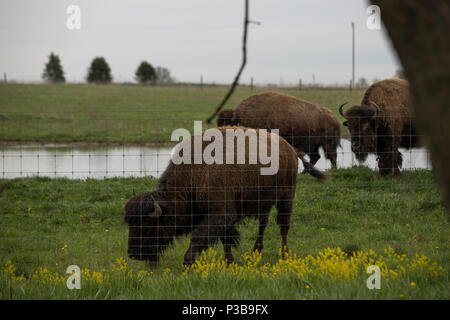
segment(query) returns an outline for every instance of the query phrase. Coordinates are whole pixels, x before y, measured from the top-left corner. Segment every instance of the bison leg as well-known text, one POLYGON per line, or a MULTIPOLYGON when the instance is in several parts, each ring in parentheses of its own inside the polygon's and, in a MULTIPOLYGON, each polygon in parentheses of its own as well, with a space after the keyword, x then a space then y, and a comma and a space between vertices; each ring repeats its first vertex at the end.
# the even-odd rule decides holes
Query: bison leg
POLYGON ((224 247, 225 257, 226 260, 228 264, 234 263, 234 259, 232 253, 232 247, 234 247, 238 245, 240 236, 238 231, 234 226, 232 227, 231 227, 226 230, 226 234, 220 238, 221 241, 224 247))
POLYGON ((400 152, 398 151, 394 151, 392 152, 387 152, 379 156, 378 159, 379 172, 381 176, 384 176, 392 174, 397 178, 400 174, 399 166, 400 168, 402 161, 402 156, 400 152))
POLYGON ((336 152, 333 153, 328 155, 327 158, 329 159, 331 163, 331 167, 332 169, 336 169, 337 167, 337 156, 336 152))
POLYGON ((207 216, 206 218, 202 220, 196 228, 192 231, 190 245, 184 257, 184 265, 188 266, 192 265, 195 261, 196 256, 215 242, 218 238, 217 234, 214 232, 213 227, 210 223, 217 223, 214 221, 210 221, 212 217, 207 216))
POLYGON ((259 232, 253 248, 253 251, 256 251, 261 252, 263 249, 264 248, 263 241, 265 229, 267 225, 269 212, 270 212, 270 208, 269 207, 269 211, 267 214, 259 216, 259 232))
POLYGON ((319 150, 319 146, 317 145, 316 145, 309 154, 310 158, 310 163, 313 165, 315 165, 320 158, 319 150))
POLYGON ((184 260, 183 264, 186 266, 190 266, 191 265, 195 262, 195 258, 197 254, 209 247, 208 246, 201 242, 197 240, 194 240, 191 236, 191 240, 190 245, 186 253, 185 252, 184 260))
POLYGON ((399 169, 402 164, 402 156, 398 149, 400 142, 399 138, 392 137, 392 139, 387 139, 384 143, 381 152, 378 152, 378 162, 379 172, 381 176, 384 176, 392 174, 397 177, 401 174, 399 169))
POLYGON ((336 151, 337 147, 335 146, 332 147, 326 146, 324 148, 325 157, 331 162, 331 168, 335 169, 336 167, 337 169, 337 153, 336 151))
POLYGON ((324 150, 325 156, 331 163, 331 168, 336 168, 337 166, 337 149, 340 144, 340 135, 339 133, 326 137, 325 142, 322 146, 324 150))
POLYGON ((192 232, 190 245, 184 257, 184 265, 192 265, 195 261, 195 256, 215 243, 219 238, 227 244, 224 247, 226 257, 230 260, 230 264, 233 260, 231 249, 231 239, 236 239, 237 230, 234 229, 234 223, 238 220, 238 216, 231 204, 227 204, 227 209, 223 204, 217 206, 211 204, 210 214, 204 219, 199 224, 192 232))
POLYGON ((277 205, 277 214, 276 221, 279 226, 282 239, 282 257, 285 257, 285 254, 288 253, 287 238, 290 226, 290 217, 292 212, 293 204, 292 198, 278 200, 277 205))

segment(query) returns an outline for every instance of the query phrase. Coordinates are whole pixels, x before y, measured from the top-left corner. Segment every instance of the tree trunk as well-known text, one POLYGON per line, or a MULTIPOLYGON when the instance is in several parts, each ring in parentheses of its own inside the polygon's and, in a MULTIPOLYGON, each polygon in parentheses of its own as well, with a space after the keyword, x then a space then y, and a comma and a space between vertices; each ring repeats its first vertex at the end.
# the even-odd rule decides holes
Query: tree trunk
POLYGON ((403 65, 406 77, 409 81, 415 116, 421 140, 430 152, 433 170, 439 185, 442 189, 447 212, 450 212, 450 0, 372 0, 372 3, 379 6, 381 10, 381 17, 401 61, 403 65))

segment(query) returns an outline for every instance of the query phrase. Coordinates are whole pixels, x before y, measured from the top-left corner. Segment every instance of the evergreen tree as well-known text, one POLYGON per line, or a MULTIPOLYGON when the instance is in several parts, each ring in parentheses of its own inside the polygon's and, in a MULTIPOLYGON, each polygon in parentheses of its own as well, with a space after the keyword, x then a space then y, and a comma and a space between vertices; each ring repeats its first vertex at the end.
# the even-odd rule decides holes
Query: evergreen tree
POLYGON ((155 70, 151 64, 145 61, 142 61, 135 73, 136 80, 140 83, 144 84, 148 83, 152 84, 156 82, 157 78, 157 76, 155 70))
POLYGON ((95 58, 94 58, 88 70, 87 81, 90 83, 109 83, 112 81, 111 70, 108 64, 104 58, 102 57, 97 57, 95 58))
POLYGON ((59 57, 52 52, 49 56, 49 60, 45 66, 45 68, 42 77, 44 80, 53 83, 64 83, 65 81, 64 73, 59 57))

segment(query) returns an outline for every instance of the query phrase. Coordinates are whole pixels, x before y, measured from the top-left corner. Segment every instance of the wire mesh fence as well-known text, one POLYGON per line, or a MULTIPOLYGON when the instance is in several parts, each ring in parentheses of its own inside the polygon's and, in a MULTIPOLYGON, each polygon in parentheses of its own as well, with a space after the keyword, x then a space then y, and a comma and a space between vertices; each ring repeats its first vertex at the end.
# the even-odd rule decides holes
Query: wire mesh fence
MULTIPOLYGON (((140 177, 150 175, 158 178, 170 161, 171 147, 131 146, 126 145, 120 146, 77 147, 50 145, 15 145, 0 148, 0 169, 3 179, 10 179, 22 177, 42 176, 47 177, 66 177, 72 179, 126 177, 135 176, 140 177)), ((428 153, 423 147, 413 149, 399 149, 403 157, 402 170, 431 169, 431 164, 428 153)), ((342 139, 341 144, 337 151, 338 157, 338 168, 349 168, 359 164, 351 150, 350 140, 342 139)), ((330 162, 325 159, 323 150, 318 151, 321 157, 315 166, 321 170, 328 170, 331 166, 330 162)), ((377 169, 376 155, 371 154, 363 164, 372 169, 377 169)))
MULTIPOLYGON (((223 164, 218 165, 224 173, 216 177, 211 176, 211 166, 203 163, 199 181, 193 181, 193 176, 177 177, 182 170, 169 171, 167 176, 175 178, 169 186, 156 185, 164 172, 169 166, 174 154, 175 141, 165 145, 139 145, 117 142, 111 145, 37 144, 4 145, 0 151, 0 169, 7 201, 19 206, 20 215, 10 208, 5 208, 3 218, 2 246, 5 253, 11 250, 8 246, 18 239, 21 245, 14 244, 14 254, 19 262, 26 265, 31 257, 55 264, 60 263, 62 254, 71 251, 71 261, 85 261, 85 253, 96 256, 95 265, 111 265, 116 257, 136 258, 150 247, 161 242, 165 250, 179 234, 182 240, 175 242, 175 249, 169 249, 162 261, 164 266, 180 266, 190 235, 193 240, 201 228, 201 236, 207 239, 200 247, 205 250, 209 245, 233 245, 233 251, 242 252, 257 248, 261 250, 264 246, 258 242, 268 224, 265 241, 269 257, 276 256, 281 244, 277 224, 290 230, 289 248, 303 252, 310 245, 342 246, 359 247, 359 240, 369 241, 364 230, 376 228, 376 224, 394 222, 399 210, 411 213, 425 200, 414 203, 413 194, 425 196, 427 188, 435 187, 430 179, 423 179, 421 169, 432 170, 428 154, 425 148, 400 149, 403 159, 402 172, 417 172, 417 179, 403 180, 390 179, 376 180, 377 156, 374 152, 363 162, 356 159, 349 138, 341 138, 337 151, 337 168, 330 171, 331 166, 322 149, 304 150, 308 161, 311 154, 318 152, 320 157, 315 165, 318 170, 327 171, 330 178, 322 184, 301 173, 305 167, 300 160, 294 169, 296 180, 291 184, 296 190, 290 199, 277 197, 285 185, 278 185, 277 180, 262 183, 254 168, 223 164), (139 202, 138 223, 127 228, 119 223, 123 220, 124 207, 136 191, 140 194, 154 191, 156 199, 166 192, 174 198, 162 198, 159 214, 169 220, 150 226, 145 215, 155 211, 154 198, 139 202), (267 217, 271 209, 275 211, 283 201, 290 201, 287 210, 291 219, 283 222, 267 217), (13 184, 22 185, 26 193, 35 191, 42 197, 24 196, 21 201, 13 184), (230 177, 246 178, 250 173, 258 178, 255 183, 241 184, 237 181, 231 182, 230 177), (311 240, 311 232, 324 232, 333 229, 333 235, 324 235, 324 241, 311 240), (20 180, 20 178, 48 177, 55 180, 20 180), (358 231, 349 238, 346 233, 354 226, 358 231), (167 235, 157 228, 170 227, 167 235), (33 228, 24 227, 31 217, 33 228), (243 216, 253 216, 258 221, 246 220, 243 216), (218 213, 231 220, 214 218, 218 213), (11 233, 12 224, 18 228, 11 233), (384 210, 392 210, 393 217, 384 210), (28 190, 27 183, 35 186, 28 190), (20 222, 12 223, 19 216, 20 222), (133 244, 134 239, 141 241, 133 244)), ((193 127, 192 116, 180 119, 160 117, 145 119, 149 132, 142 128, 142 136, 151 136, 155 131, 168 142, 177 124, 189 124, 188 129, 193 127)), ((291 140, 300 139, 316 140, 316 136, 298 137, 291 136, 291 140)), ((389 229, 383 237, 395 239, 394 231, 389 229)), ((126 130, 128 119, 124 119, 118 130, 126 130)), ((184 170, 199 170, 195 164, 184 170)), ((230 257, 230 249, 225 249, 225 256, 230 257)), ((235 154, 250 152, 245 148, 235 154)), ((114 120, 120 122, 120 116, 114 120)))

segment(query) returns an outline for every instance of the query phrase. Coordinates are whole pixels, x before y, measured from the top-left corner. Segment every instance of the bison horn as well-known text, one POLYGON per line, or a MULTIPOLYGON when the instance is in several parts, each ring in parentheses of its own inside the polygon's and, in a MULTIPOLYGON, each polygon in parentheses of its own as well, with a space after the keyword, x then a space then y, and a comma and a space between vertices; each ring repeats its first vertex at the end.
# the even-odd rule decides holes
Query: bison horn
POLYGON ((344 105, 345 105, 350 101, 348 101, 344 103, 339 107, 339 113, 345 118, 346 118, 343 112, 343 109, 342 109, 344 105))
POLYGON ((375 103, 373 101, 369 101, 369 103, 373 104, 375 106, 376 110, 375 118, 376 117, 377 117, 379 113, 379 106, 375 103))
POLYGON ((150 213, 149 215, 153 217, 158 217, 162 214, 162 210, 158 203, 153 197, 152 195, 151 198, 153 202, 155 210, 151 212, 150 213))

